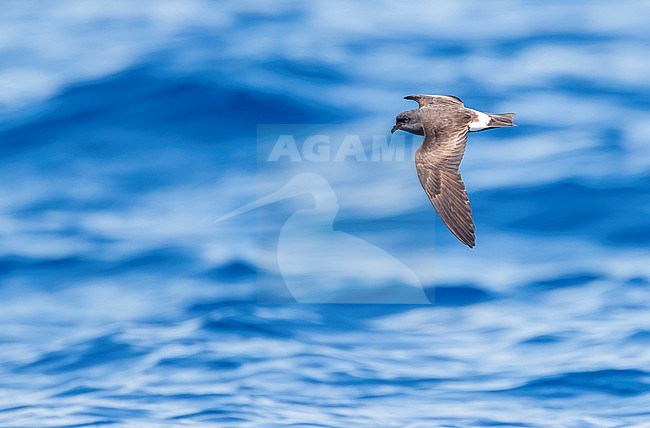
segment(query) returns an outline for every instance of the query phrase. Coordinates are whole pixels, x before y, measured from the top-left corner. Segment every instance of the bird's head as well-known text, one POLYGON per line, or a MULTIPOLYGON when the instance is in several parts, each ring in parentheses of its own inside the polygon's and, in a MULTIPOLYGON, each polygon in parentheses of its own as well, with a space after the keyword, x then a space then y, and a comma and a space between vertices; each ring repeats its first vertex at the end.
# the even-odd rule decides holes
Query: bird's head
POLYGON ((396 121, 395 125, 391 128, 391 134, 398 130, 402 130, 413 134, 420 135, 424 135, 423 127, 418 109, 413 109, 415 110, 410 110, 399 113, 396 117, 396 121))

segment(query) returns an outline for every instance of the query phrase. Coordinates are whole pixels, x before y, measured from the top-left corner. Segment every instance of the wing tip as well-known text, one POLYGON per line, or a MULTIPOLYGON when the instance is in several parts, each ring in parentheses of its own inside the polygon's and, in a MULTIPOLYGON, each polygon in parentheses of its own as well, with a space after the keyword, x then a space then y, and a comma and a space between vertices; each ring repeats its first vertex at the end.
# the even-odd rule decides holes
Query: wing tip
POLYGON ((473 232, 470 236, 457 234, 457 233, 452 231, 452 232, 460 242, 472 249, 476 246, 475 238, 475 234, 473 232))
POLYGON ((450 232, 463 244, 467 246, 472 249, 476 246, 475 233, 473 229, 471 232, 460 230, 452 224, 448 224, 445 220, 441 218, 443 222, 450 232))

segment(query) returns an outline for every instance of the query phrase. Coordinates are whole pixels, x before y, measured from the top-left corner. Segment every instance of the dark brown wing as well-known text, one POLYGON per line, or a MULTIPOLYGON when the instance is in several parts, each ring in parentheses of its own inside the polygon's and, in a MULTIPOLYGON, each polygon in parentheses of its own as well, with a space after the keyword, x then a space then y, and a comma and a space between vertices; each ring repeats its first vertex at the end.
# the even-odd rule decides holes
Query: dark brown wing
POLYGON ((462 242, 472 248, 475 246, 475 228, 468 196, 458 168, 465 150, 468 130, 468 126, 460 111, 458 117, 446 118, 441 118, 440 112, 433 109, 423 108, 422 114, 425 136, 422 146, 416 151, 416 167, 419 179, 433 206, 449 230, 462 242))
POLYGON ((434 95, 419 94, 415 95, 410 95, 403 98, 408 100, 412 100, 417 102, 420 108, 429 106, 438 105, 442 105, 447 104, 454 105, 463 106, 463 102, 460 98, 450 95, 434 95))

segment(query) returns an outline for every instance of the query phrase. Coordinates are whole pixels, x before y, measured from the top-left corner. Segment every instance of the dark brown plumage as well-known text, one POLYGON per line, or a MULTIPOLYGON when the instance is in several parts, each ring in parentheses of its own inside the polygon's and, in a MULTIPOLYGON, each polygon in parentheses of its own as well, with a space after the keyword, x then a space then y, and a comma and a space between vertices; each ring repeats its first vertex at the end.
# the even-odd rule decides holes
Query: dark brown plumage
POLYGON ((458 97, 443 95, 412 95, 404 98, 418 102, 419 109, 402 112, 397 116, 395 125, 391 131, 402 130, 424 136, 424 141, 416 152, 415 160, 418 177, 434 208, 449 230, 462 242, 472 248, 475 246, 475 228, 471 208, 464 183, 459 171, 459 166, 465 151, 468 132, 513 125, 514 113, 489 114, 466 108, 458 97))

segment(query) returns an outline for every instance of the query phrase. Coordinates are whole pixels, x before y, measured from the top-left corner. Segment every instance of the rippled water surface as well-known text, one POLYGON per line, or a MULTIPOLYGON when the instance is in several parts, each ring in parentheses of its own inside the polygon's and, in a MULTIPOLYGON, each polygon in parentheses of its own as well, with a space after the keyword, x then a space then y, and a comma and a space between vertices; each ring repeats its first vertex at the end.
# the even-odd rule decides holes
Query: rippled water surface
MULTIPOLYGON (((549 426, 591 427, 646 426, 650 421, 650 43, 649 2, 353 2, 113 2, 109 4, 65 1, 5 5, 0 28, 0 301, 0 425, 10 427, 62 426, 319 427, 549 426), (458 243, 437 219, 418 184, 412 162, 315 163, 259 168, 257 124, 308 125, 320 133, 387 134, 398 112, 412 107, 402 96, 421 92, 455 94, 473 108, 489 112, 516 111, 519 127, 472 134, 462 168, 477 222, 477 247, 472 251, 458 243), (307 170, 325 175, 337 196, 338 212, 333 227, 388 251, 416 273, 433 305, 359 305, 258 303, 256 290, 285 290, 274 261, 278 232, 294 209, 310 202, 296 197, 242 216, 218 223, 219 216, 283 185, 294 174, 307 170)), ((379 293, 391 289, 391 271, 385 264, 369 261, 353 280, 371 280, 379 293)), ((354 267, 357 255, 341 247, 338 252, 354 267)), ((307 269, 307 281, 317 284, 323 277, 307 269)))

